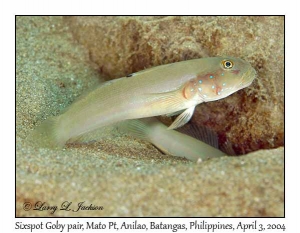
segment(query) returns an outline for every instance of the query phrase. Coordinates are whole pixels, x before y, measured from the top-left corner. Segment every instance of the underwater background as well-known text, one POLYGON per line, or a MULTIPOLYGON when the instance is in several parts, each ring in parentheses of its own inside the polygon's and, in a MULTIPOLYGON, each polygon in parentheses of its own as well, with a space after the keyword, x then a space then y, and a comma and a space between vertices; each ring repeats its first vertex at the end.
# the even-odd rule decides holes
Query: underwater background
MULTIPOLYGON (((203 216, 284 216, 284 17, 104 17, 23 17, 16 17, 16 198, 16 216, 203 216), (88 89, 104 81, 121 77, 134 72, 157 65, 196 58, 223 55, 240 57, 250 62, 259 74, 251 86, 219 101, 201 104, 197 107, 191 123, 199 126, 204 125, 214 130, 219 136, 220 145, 227 140, 231 142, 235 151, 238 156, 213 159, 198 164, 182 159, 163 154, 149 143, 119 134, 88 144, 72 144, 61 150, 32 147, 26 140, 27 135, 39 124, 50 116, 57 115, 88 89), (24 211, 23 206, 24 202, 35 203, 39 201, 45 202, 49 205, 60 205, 65 201, 103 206, 104 210, 75 212, 65 211, 57 211, 52 214, 48 211, 24 211)), ((160 118, 167 123, 171 121, 167 118, 160 118)))

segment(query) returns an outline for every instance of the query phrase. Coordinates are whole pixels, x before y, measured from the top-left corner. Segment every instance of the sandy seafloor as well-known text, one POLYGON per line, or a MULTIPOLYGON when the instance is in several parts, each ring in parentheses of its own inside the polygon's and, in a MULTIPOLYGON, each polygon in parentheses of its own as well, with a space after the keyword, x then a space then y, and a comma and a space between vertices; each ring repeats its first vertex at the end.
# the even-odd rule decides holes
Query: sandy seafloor
POLYGON ((88 145, 71 145, 62 150, 55 150, 33 147, 27 143, 26 137, 33 128, 49 116, 56 115, 85 90, 101 81, 99 74, 94 66, 89 60, 89 53, 74 41, 61 17, 21 17, 17 19, 16 108, 16 216, 68 216, 72 217, 85 216, 199 216, 284 216, 284 148, 260 151, 237 157, 226 157, 208 160, 198 164, 182 159, 164 155, 150 144, 125 136, 119 135, 88 145), (24 203, 29 202, 34 206, 38 201, 45 202, 45 206, 60 206, 64 201, 72 202, 71 208, 77 209, 77 203, 84 201, 84 205, 103 206, 103 210, 82 210, 77 212, 58 210, 52 214, 50 210, 39 211, 35 210, 24 211, 24 203))

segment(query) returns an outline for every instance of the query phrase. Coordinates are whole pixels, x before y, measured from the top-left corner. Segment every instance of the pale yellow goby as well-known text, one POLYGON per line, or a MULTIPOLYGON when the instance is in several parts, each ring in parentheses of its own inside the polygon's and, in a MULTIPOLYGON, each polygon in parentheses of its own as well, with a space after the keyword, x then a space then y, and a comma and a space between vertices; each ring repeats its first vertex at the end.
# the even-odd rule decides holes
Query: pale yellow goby
POLYGON ((119 128, 129 134, 137 138, 150 142, 166 154, 171 155, 178 157, 182 157, 188 159, 192 161, 203 161, 212 158, 216 158, 228 155, 218 149, 218 139, 216 135, 212 135, 211 132, 204 132, 211 135, 206 135, 209 140, 211 145, 205 143, 192 137, 174 130, 169 130, 168 127, 163 124, 153 117, 152 118, 148 118, 132 120, 125 121, 119 124, 119 128))
POLYGON ((249 63, 239 58, 227 57, 210 57, 208 58, 196 59, 159 66, 134 73, 125 77, 106 82, 97 88, 73 103, 65 112, 58 116, 48 119, 35 129, 31 137, 35 141, 43 146, 52 147, 61 147, 70 139, 84 134, 93 130, 125 120, 142 118, 175 113, 179 111, 183 111, 168 129, 174 129, 183 125, 189 121, 193 114, 195 106, 203 102, 213 101, 224 98, 237 91, 250 85, 256 76, 256 73, 249 63))

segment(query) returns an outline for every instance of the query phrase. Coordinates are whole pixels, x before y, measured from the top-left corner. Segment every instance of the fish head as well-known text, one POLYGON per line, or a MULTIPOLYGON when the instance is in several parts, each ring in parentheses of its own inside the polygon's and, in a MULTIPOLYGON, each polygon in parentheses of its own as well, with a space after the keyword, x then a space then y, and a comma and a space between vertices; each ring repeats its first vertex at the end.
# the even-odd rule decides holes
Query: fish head
POLYGON ((188 99, 192 98, 197 100, 197 102, 206 102, 218 100, 226 97, 237 91, 246 87, 250 85, 256 76, 256 72, 249 62, 243 60, 239 58, 229 57, 213 57, 211 58, 205 58, 204 63, 202 63, 205 68, 201 71, 197 73, 196 77, 190 80, 184 89, 184 96, 188 99))

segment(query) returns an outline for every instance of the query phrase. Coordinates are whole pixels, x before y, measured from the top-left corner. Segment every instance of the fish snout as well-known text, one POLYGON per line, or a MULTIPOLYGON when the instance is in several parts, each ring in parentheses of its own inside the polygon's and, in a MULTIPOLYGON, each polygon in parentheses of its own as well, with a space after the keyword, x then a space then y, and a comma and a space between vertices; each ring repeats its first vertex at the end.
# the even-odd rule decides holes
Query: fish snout
POLYGON ((246 87, 250 85, 253 81, 256 78, 257 74, 256 70, 252 67, 250 67, 243 73, 242 78, 241 86, 243 87, 246 87))

